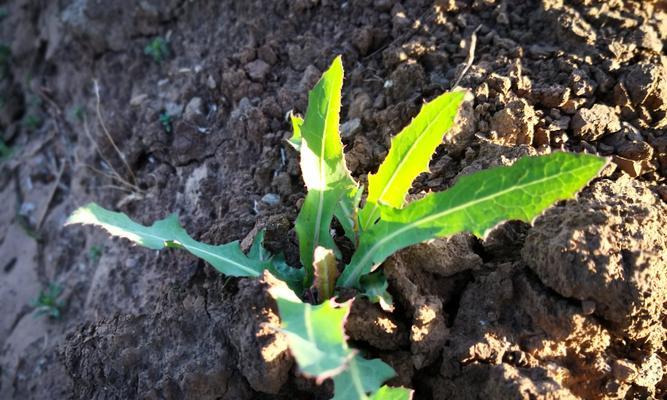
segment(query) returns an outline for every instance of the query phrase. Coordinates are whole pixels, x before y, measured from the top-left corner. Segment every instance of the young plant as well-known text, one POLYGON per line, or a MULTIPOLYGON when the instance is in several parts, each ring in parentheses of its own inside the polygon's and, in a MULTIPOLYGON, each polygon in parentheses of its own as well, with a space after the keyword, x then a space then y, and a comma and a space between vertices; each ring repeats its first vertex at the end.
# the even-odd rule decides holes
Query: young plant
POLYGON ((164 132, 168 134, 172 133, 173 128, 172 127, 172 116, 165 111, 163 111, 159 116, 159 121, 162 127, 164 132))
POLYGON ((148 227, 137 224, 124 215, 90 204, 75 211, 67 222, 101 226, 111 233, 152 249, 168 247, 182 248, 207 261, 225 275, 255 277, 267 271, 286 283, 286 287, 272 290, 282 321, 282 330, 288 338, 290 348, 302 372, 320 382, 328 378, 334 379, 335 399, 404 399, 412 396, 408 389, 380 386, 396 372, 379 359, 367 360, 347 345, 344 332, 344 323, 352 302, 338 304, 333 300, 336 288, 353 287, 361 294, 389 309, 391 302, 386 278, 378 268, 387 257, 401 249, 433 238, 449 236, 461 232, 470 232, 481 237, 501 222, 512 219, 530 222, 556 201, 571 198, 606 166, 606 159, 590 155, 559 152, 544 156, 523 158, 510 167, 499 167, 461 178, 447 191, 427 194, 419 200, 406 204, 406 197, 414 179, 420 174, 428 171, 431 156, 451 127, 465 92, 447 92, 424 105, 416 117, 393 139, 386 158, 376 173, 369 175, 364 207, 360 206, 364 190, 352 177, 346 166, 339 128, 343 74, 342 62, 339 56, 309 94, 308 105, 304 119, 292 114, 293 135, 288 141, 300 154, 301 169, 308 192, 295 223, 299 244, 302 268, 294 268, 286 264, 282 255, 271 256, 262 246, 263 231, 256 237, 248 254, 243 254, 237 242, 214 246, 194 241, 179 225, 177 216, 173 215, 148 227), (332 236, 331 224, 334 218, 341 224, 347 237, 356 247, 349 264, 343 267, 339 277, 338 263, 342 258, 332 236), (318 299, 321 304, 308 304, 304 299, 318 299))
POLYGON ((171 54, 168 42, 164 38, 160 37, 156 37, 147 44, 144 49, 144 54, 149 56, 158 64, 160 64, 168 58, 171 54))
POLYGON ((40 291, 39 295, 31 304, 35 309, 35 315, 34 313, 35 318, 46 315, 50 318, 56 319, 60 318, 62 309, 64 305, 63 301, 58 299, 62 292, 62 287, 55 283, 50 283, 46 289, 40 291))

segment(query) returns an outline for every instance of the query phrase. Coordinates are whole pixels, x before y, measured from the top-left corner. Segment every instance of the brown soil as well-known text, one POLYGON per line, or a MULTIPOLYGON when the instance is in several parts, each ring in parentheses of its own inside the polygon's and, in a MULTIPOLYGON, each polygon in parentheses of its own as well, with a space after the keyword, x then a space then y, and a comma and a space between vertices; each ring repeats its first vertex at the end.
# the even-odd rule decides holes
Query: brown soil
POLYGON ((319 386, 300 376, 282 338, 271 327, 278 319, 264 280, 227 279, 193 257, 172 250, 159 253, 134 247, 89 228, 63 228, 64 219, 77 205, 93 200, 147 223, 175 211, 194 237, 214 244, 244 238, 256 227, 266 226, 268 246, 297 263, 297 246, 292 224, 304 194, 296 154, 281 142, 289 133, 286 111, 305 111, 307 91, 336 54, 342 54, 346 70, 342 121, 349 167, 362 182, 385 156, 390 137, 414 116, 422 102, 455 85, 471 53, 472 34, 476 31, 475 59, 459 85, 470 90, 455 133, 432 160, 432 173, 418 178, 413 194, 447 188, 461 175, 554 149, 593 152, 612 157, 614 164, 575 200, 563 202, 538 219, 533 227, 511 221, 483 240, 464 235, 420 245, 401 252, 384 265, 397 308, 390 314, 360 299, 356 303, 346 329, 355 346, 392 364, 399 374, 391 383, 413 387, 416 399, 571 399, 664 398, 667 394, 667 60, 663 48, 667 35, 667 5, 662 1, 580 0, 418 0, 401 3, 394 0, 191 1, 165 0, 99 2, 91 0, 38 1, 12 0, 0 4, 0 43, 12 50, 8 63, 0 62, 0 135, 15 152, 0 168, 0 313, 0 399, 194 399, 329 398, 331 382, 319 386), (34 318, 30 301, 52 281, 62 286, 63 313, 60 319, 34 318), (168 39, 171 55, 159 64, 144 54, 144 47, 157 35, 168 39), (159 122, 163 111, 172 115, 170 133, 159 122), (119 147, 115 151, 104 130, 119 147))

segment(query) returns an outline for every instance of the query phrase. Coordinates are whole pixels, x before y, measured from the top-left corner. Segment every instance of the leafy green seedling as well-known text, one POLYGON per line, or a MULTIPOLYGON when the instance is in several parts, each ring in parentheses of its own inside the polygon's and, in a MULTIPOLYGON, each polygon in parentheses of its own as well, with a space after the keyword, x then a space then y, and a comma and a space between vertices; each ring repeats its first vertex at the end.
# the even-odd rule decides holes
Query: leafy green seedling
POLYGON ((56 319, 60 318, 62 310, 64 306, 64 302, 58 299, 62 292, 62 287, 55 283, 50 283, 46 290, 41 290, 38 296, 31 304, 35 309, 34 317, 47 316, 56 319))
POLYGON ((22 123, 24 127, 30 130, 35 130, 39 128, 42 124, 42 119, 38 116, 34 114, 28 114, 23 118, 22 123))
POLYGON ((10 158, 13 152, 12 148, 7 145, 1 137, 0 139, 0 161, 4 161, 10 158))
POLYGON ((88 250, 88 257, 94 264, 98 262, 102 255, 103 251, 103 250, 102 246, 98 245, 92 245, 88 250))
POLYGON ((147 44, 144 49, 144 54, 150 56, 156 63, 160 64, 168 58, 170 57, 171 53, 169 45, 166 39, 160 37, 156 37, 147 44))
POLYGON ((387 257, 401 249, 430 239, 468 232, 482 237, 504 220, 518 220, 530 222, 556 201, 571 198, 602 170, 607 161, 597 156, 559 152, 544 156, 523 158, 511 166, 491 169, 461 178, 447 191, 427 194, 419 200, 406 204, 406 197, 414 179, 420 174, 428 171, 431 156, 453 124, 458 109, 464 97, 465 92, 447 92, 425 104, 409 125, 393 138, 386 158, 376 173, 368 175, 368 189, 363 208, 360 204, 365 190, 352 177, 346 166, 339 128, 343 74, 342 62, 339 56, 309 94, 305 118, 292 115, 293 135, 287 142, 300 152, 301 169, 308 192, 295 223, 299 244, 302 269, 288 266, 281 255, 273 256, 262 247, 263 232, 257 236, 248 254, 241 252, 237 242, 216 246, 195 242, 178 224, 178 218, 173 215, 148 227, 132 222, 127 216, 90 204, 75 211, 67 222, 101 226, 111 233, 152 249, 167 247, 182 248, 206 260, 222 273, 232 276, 256 277, 267 271, 288 285, 279 290, 273 290, 289 346, 302 372, 320 382, 328 378, 334 379, 335 399, 408 399, 412 392, 406 389, 380 385, 396 373, 381 360, 366 360, 348 346, 344 333, 344 325, 351 303, 337 304, 333 299, 337 287, 354 287, 360 294, 390 310, 392 302, 386 278, 378 268, 387 257), (332 237, 331 223, 336 218, 356 248, 348 265, 337 271, 342 256, 332 237), (315 305, 304 302, 303 298, 320 300, 321 304, 315 305))
POLYGON ((159 121, 165 133, 169 134, 172 133, 173 129, 172 122, 172 116, 165 111, 163 111, 159 116, 159 121))

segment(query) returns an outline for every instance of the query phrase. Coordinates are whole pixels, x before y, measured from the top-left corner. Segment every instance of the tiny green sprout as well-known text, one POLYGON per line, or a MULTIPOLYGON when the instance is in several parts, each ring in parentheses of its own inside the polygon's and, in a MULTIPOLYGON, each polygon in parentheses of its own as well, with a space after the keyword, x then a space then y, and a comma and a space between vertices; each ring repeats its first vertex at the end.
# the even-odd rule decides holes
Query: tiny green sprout
POLYGON ((237 242, 214 246, 196 241, 179 225, 178 216, 174 214, 149 226, 140 225, 121 213, 109 211, 93 203, 77 209, 68 219, 67 224, 86 224, 100 226, 110 233, 155 250, 167 247, 183 249, 203 259, 227 276, 254 277, 269 274, 283 282, 269 289, 277 303, 281 321, 281 330, 286 336, 289 347, 302 373, 315 378, 318 383, 332 377, 334 385, 334 399, 364 400, 409 399, 412 395, 411 390, 382 385, 395 375, 395 371, 380 359, 365 359, 349 345, 343 329, 352 301, 340 304, 335 299, 341 288, 354 288, 360 296, 365 296, 390 311, 392 302, 381 266, 386 259, 403 248, 436 238, 467 232, 482 237, 502 222, 512 220, 531 222, 557 201, 571 198, 599 174, 608 160, 593 155, 558 152, 542 156, 522 158, 512 165, 490 169, 462 177, 448 190, 426 194, 418 200, 408 202, 407 196, 417 176, 428 172, 432 155, 454 123, 457 113, 466 93, 461 91, 443 93, 424 105, 412 121, 392 139, 387 155, 377 171, 368 175, 368 188, 361 186, 347 169, 340 131, 340 116, 344 68, 338 56, 309 94, 305 117, 291 116, 293 135, 287 142, 299 152, 303 180, 308 190, 294 225, 299 243, 301 268, 289 266, 282 254, 271 254, 263 246, 264 232, 258 233, 249 251, 244 253, 237 242), (332 227, 334 218, 341 225, 347 238, 356 247, 348 259, 337 246, 332 227))
POLYGON ((88 250, 88 257, 93 263, 97 263, 99 260, 103 252, 103 249, 101 245, 96 244, 91 246, 88 250))
POLYGON ((12 148, 7 145, 1 137, 0 139, 0 161, 4 161, 10 158, 13 152, 12 148))
POLYGON ((156 37, 147 44, 144 49, 144 54, 150 56, 156 63, 160 64, 168 58, 170 57, 171 53, 168 41, 161 37, 156 37))
POLYGON ((173 117, 165 111, 163 111, 159 116, 159 121, 165 133, 169 134, 172 133, 173 128, 172 121, 173 117))
POLYGON ((22 125, 29 130, 35 130, 39 128, 42 124, 42 119, 38 116, 34 114, 28 114, 23 118, 22 122, 22 125))
POLYGON ((47 316, 50 318, 56 319, 60 318, 64 304, 62 300, 58 299, 62 292, 62 287, 55 283, 50 283, 45 290, 41 290, 37 298, 31 302, 31 306, 35 308, 34 313, 35 317, 47 316))
POLYGON ((78 106, 73 107, 70 114, 72 119, 82 122, 84 120, 85 112, 84 108, 80 105, 76 105, 78 106))

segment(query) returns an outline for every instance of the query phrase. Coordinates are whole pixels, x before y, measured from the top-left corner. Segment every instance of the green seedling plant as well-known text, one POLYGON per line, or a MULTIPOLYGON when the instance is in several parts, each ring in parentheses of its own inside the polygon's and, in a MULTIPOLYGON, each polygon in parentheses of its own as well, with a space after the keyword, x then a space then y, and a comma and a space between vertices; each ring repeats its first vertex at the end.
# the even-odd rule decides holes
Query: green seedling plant
POLYGON ((168 41, 162 37, 156 37, 147 44, 144 49, 144 54, 150 57, 158 64, 160 64, 168 58, 170 57, 171 53, 169 46, 168 41))
POLYGON ((305 117, 291 116, 293 135, 287 142, 299 152, 303 179, 308 191, 295 223, 302 268, 287 265, 282 254, 272 255, 262 246, 264 233, 258 234, 246 255, 237 242, 215 246, 198 242, 191 238, 179 224, 175 214, 148 226, 137 224, 121 213, 109 211, 93 203, 76 210, 67 222, 101 226, 113 235, 126 238, 149 249, 180 248, 204 259, 220 272, 229 276, 257 277, 269 273, 286 284, 271 289, 281 318, 281 331, 286 335, 290 349, 302 373, 320 382, 331 377, 334 384, 334 399, 409 399, 413 393, 407 388, 383 386, 383 382, 395 375, 394 370, 380 359, 365 359, 358 350, 350 348, 345 337, 344 325, 353 300, 341 303, 335 301, 338 288, 351 288, 387 309, 391 308, 392 299, 387 290, 387 280, 379 268, 385 259, 400 249, 431 239, 467 232, 483 237, 502 221, 513 220, 530 222, 555 202, 572 197, 601 171, 608 160, 593 155, 558 152, 547 155, 520 159, 511 166, 491 169, 460 178, 450 189, 442 192, 428 193, 420 199, 406 204, 406 197, 414 179, 428 170, 432 155, 452 125, 465 93, 461 91, 447 92, 424 105, 411 123, 393 138, 386 158, 377 171, 369 175, 367 192, 352 176, 346 166, 339 128, 343 74, 342 62, 339 56, 311 91, 305 117), (345 235, 356 247, 347 266, 332 236, 332 225, 335 218, 342 227, 345 235))
POLYGON ((163 111, 159 116, 159 121, 162 127, 164 132, 168 134, 172 133, 173 129, 172 121, 173 117, 165 111, 163 111))
POLYGON ((63 290, 61 286, 55 283, 50 283, 45 290, 41 290, 37 298, 31 302, 31 306, 35 307, 34 314, 36 318, 43 316, 47 316, 54 319, 59 319, 61 315, 64 304, 59 298, 63 290))

